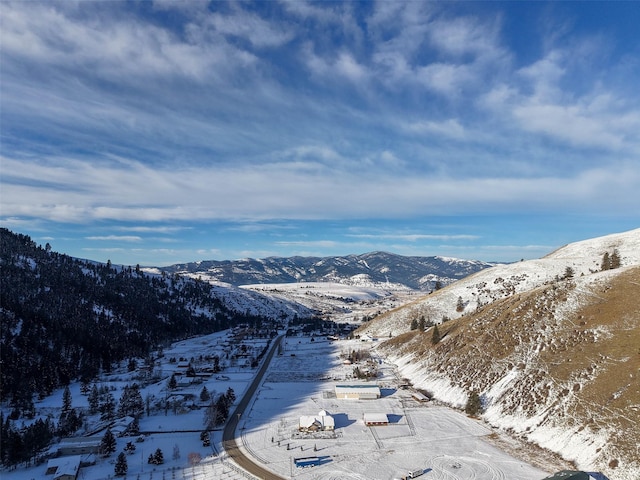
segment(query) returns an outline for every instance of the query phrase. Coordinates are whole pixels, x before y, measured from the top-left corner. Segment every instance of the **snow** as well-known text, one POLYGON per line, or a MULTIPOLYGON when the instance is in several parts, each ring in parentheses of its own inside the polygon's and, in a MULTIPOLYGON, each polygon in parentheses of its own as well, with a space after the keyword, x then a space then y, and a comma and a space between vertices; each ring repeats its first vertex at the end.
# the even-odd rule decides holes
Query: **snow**
MULTIPOLYGON (((340 354, 357 350, 374 348, 377 342, 343 341, 330 342, 319 337, 287 337, 283 355, 275 357, 249 411, 240 422, 241 448, 257 462, 286 478, 307 479, 351 478, 356 479, 389 479, 407 474, 410 469, 421 468, 429 474, 424 479, 515 478, 522 480, 538 480, 549 474, 497 449, 488 439, 494 433, 482 423, 447 407, 416 401, 408 390, 398 390, 399 373, 393 365, 375 357, 381 375, 373 384, 352 379, 353 366, 344 366, 340 354), (330 411, 335 421, 335 433, 300 434, 296 431, 300 417, 322 411, 330 411), (383 397, 376 400, 338 400, 335 396, 335 384, 380 385, 383 397), (323 465, 303 469, 294 467, 293 458, 319 456, 325 459, 323 465), (390 421, 388 426, 366 427, 363 422, 364 414, 386 414, 390 421)), ((212 432, 212 447, 203 447, 198 435, 203 427, 203 409, 175 414, 170 410, 141 417, 140 430, 147 433, 144 442, 134 442, 137 451, 128 456, 128 479, 174 478, 179 480, 238 479, 244 478, 221 452, 221 430, 212 432), (147 457, 159 448, 164 452, 165 464, 157 466, 147 464, 147 457), (203 457, 198 465, 189 465, 189 456, 194 453, 203 457)), ((142 397, 164 398, 166 381, 177 366, 169 361, 172 357, 197 357, 217 351, 220 355, 228 337, 224 332, 180 342, 165 350, 157 368, 162 371, 163 380, 141 388, 142 397)), ((205 383, 183 389, 179 393, 197 395, 205 384, 211 393, 232 387, 239 399, 253 376, 254 370, 226 367, 222 381, 212 378, 205 383)), ((117 452, 106 459, 98 456, 96 465, 81 468, 80 478, 99 480, 113 477, 116 456, 132 437, 117 438, 117 452)), ((35 467, 2 472, 3 480, 45 479, 46 463, 35 467)), ((119 372, 104 378, 104 384, 114 388, 114 397, 119 398, 120 389, 131 381, 131 373, 119 372)), ((61 404, 62 391, 36 404, 38 411, 54 412, 61 404)), ((79 385, 71 384, 73 407, 86 406, 86 398, 79 393, 79 385)))

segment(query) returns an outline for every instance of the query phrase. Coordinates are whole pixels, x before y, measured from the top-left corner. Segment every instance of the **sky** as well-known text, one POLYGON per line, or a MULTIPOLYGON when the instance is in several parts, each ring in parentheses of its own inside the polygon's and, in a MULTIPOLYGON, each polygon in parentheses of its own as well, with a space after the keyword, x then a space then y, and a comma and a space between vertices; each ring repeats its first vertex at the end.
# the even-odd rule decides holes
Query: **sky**
POLYGON ((638 228, 640 218, 640 2, 434 2, 180 1, 126 2, 122 1, 2 2, 0 10, 0 225, 74 257, 119 264, 161 266, 190 261, 305 255, 343 255, 380 250, 406 255, 436 255, 504 262, 540 257, 567 243, 638 228))

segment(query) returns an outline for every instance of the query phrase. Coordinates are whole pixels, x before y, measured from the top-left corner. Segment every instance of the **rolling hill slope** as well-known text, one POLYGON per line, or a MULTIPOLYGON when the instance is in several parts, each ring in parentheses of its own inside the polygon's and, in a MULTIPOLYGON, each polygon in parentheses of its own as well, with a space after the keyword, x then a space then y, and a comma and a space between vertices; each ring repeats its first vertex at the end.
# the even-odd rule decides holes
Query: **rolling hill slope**
POLYGON ((391 332, 395 337, 381 344, 380 348, 397 364, 402 375, 411 379, 414 385, 430 392, 435 398, 459 407, 464 406, 472 389, 480 393, 484 407, 483 417, 487 422, 562 455, 582 469, 603 471, 612 480, 637 480, 640 476, 640 291, 640 229, 568 245, 539 260, 499 266, 483 271, 403 307, 376 318, 360 330, 384 337, 391 332), (437 323, 444 317, 452 319, 438 325, 442 340, 432 345, 432 331, 409 330, 415 316, 426 316, 437 323), (621 268, 600 271, 604 254, 616 251, 620 255, 621 268))

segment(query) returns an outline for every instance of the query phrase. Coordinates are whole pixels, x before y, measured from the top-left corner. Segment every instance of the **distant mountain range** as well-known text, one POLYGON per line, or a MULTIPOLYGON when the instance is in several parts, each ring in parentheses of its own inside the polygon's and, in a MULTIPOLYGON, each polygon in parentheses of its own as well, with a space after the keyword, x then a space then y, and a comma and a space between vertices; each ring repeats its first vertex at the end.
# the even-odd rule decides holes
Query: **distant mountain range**
POLYGON ((237 286, 241 285, 310 282, 331 282, 351 285, 407 288, 419 290, 433 290, 438 282, 443 286, 494 265, 485 262, 433 256, 429 257, 404 256, 383 252, 372 252, 359 255, 320 257, 271 257, 263 259, 251 259, 190 262, 156 269, 168 273, 175 273, 192 277, 200 276, 203 280, 224 282, 237 286))

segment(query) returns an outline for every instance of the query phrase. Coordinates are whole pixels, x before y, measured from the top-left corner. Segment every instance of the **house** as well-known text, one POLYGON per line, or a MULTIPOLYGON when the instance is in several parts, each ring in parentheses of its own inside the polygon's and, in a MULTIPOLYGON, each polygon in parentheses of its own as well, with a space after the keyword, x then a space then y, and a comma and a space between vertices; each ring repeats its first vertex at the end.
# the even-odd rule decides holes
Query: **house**
POLYGON ((298 430, 302 432, 331 431, 335 429, 335 422, 333 417, 325 410, 321 410, 316 416, 301 416, 299 420, 299 425, 298 430))
POLYGON ((50 459, 47 464, 46 475, 53 475, 53 480, 75 480, 77 479, 81 461, 81 455, 75 455, 73 456, 68 456, 50 459))
POLYGON ((387 414, 381 413, 364 413, 363 419, 366 426, 385 426, 389 424, 389 422, 387 414))
POLYGON ((379 386, 375 385, 336 385, 335 388, 336 397, 339 399, 377 399, 381 397, 381 392, 379 386))

